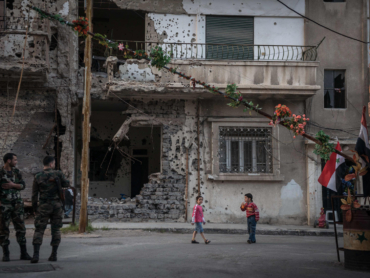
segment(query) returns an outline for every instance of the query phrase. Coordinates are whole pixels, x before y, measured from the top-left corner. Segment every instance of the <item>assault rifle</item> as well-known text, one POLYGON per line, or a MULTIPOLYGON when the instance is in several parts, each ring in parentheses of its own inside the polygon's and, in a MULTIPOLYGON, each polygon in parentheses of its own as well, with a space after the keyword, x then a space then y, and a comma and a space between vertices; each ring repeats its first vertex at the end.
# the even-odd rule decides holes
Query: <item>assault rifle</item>
POLYGON ((49 179, 49 181, 52 181, 56 182, 59 197, 62 203, 62 207, 64 212, 65 212, 65 198, 61 184, 61 181, 59 177, 55 177, 57 178, 52 179, 54 178, 49 179))

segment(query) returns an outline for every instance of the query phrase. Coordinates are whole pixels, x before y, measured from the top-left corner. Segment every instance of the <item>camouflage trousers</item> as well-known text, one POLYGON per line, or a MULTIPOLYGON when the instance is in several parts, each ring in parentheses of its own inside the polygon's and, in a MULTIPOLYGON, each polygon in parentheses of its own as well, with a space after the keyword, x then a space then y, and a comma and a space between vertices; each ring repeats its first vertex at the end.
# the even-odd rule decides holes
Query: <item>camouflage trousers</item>
POLYGON ((12 221, 16 232, 16 238, 19 245, 26 245, 26 230, 24 222, 24 208, 23 203, 5 204, 1 204, 0 207, 0 245, 5 246, 10 244, 9 237, 9 232, 10 234, 9 227, 10 221, 12 221))
POLYGON ((63 213, 62 202, 59 200, 48 200, 46 201, 40 200, 40 204, 38 208, 35 220, 35 231, 33 239, 33 245, 40 245, 42 244, 44 232, 47 226, 48 221, 50 218, 51 228, 51 233, 52 237, 51 244, 53 246, 59 246, 61 239, 61 234, 60 229, 63 225, 62 223, 63 217, 63 213))

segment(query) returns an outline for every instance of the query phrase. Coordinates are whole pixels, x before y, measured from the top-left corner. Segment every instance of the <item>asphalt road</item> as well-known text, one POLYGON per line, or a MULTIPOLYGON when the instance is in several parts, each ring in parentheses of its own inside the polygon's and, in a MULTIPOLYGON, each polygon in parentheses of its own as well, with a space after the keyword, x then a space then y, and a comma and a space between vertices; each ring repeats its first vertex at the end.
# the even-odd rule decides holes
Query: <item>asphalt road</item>
MULTIPOLYGON (((257 243, 250 245, 246 243, 247 235, 224 235, 220 234, 206 235, 212 241, 210 245, 200 244, 190 244, 191 235, 134 231, 111 230, 95 232, 102 237, 96 238, 79 238, 63 237, 59 252, 58 261, 52 264, 46 260, 51 253, 50 237, 46 237, 42 246, 40 263, 36 265, 18 260, 19 254, 19 249, 12 235, 11 254, 12 261, 8 263, 0 262, 0 277, 47 277, 58 278, 75 277, 79 278, 112 277, 204 277, 248 277, 252 278, 273 277, 332 277, 341 278, 355 275, 356 278, 369 277, 369 273, 349 271, 344 269, 343 264, 337 262, 334 239, 330 237, 298 236, 257 236, 257 243)), ((28 237, 28 246, 31 247, 31 238, 28 237)))

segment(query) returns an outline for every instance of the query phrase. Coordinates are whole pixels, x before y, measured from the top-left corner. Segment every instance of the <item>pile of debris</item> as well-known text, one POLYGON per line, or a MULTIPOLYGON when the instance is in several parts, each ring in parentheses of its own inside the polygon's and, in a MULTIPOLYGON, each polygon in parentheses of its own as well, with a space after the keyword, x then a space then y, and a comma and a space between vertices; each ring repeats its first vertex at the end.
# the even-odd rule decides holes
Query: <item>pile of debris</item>
MULTIPOLYGON (((185 212, 184 197, 185 184, 182 176, 173 174, 169 176, 162 175, 158 178, 151 177, 150 182, 144 185, 141 191, 141 194, 132 199, 106 198, 97 198, 89 197, 87 207, 89 220, 109 221, 113 222, 120 221, 130 221, 134 222, 147 221, 183 221, 183 217, 185 212)), ((80 197, 78 193, 76 200, 76 215, 79 216, 80 206, 80 197)))

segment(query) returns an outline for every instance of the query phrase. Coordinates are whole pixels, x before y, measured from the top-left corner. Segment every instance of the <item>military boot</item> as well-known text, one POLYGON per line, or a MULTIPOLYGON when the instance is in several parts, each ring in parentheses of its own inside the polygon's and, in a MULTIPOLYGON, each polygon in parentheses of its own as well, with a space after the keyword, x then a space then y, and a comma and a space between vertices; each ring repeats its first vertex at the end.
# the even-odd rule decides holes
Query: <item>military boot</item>
POLYGON ((10 259, 9 255, 10 257, 9 246, 7 245, 3 246, 2 245, 3 251, 3 257, 2 261, 6 262, 10 261, 10 259))
POLYGON ((34 252, 32 260, 31 258, 31 263, 38 263, 39 259, 39 255, 40 245, 33 245, 34 247, 34 252))
POLYGON ((20 245, 21 253, 20 260, 30 260, 32 259, 30 255, 27 253, 27 249, 26 245, 20 245))
POLYGON ((48 260, 51 261, 57 261, 57 252, 58 246, 52 246, 52 252, 48 260))

